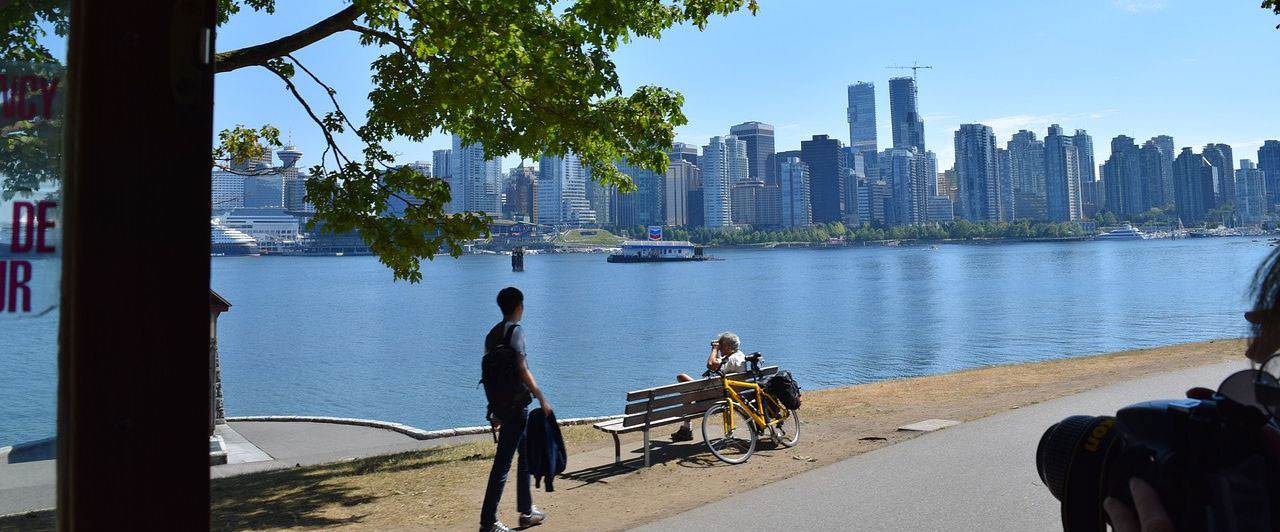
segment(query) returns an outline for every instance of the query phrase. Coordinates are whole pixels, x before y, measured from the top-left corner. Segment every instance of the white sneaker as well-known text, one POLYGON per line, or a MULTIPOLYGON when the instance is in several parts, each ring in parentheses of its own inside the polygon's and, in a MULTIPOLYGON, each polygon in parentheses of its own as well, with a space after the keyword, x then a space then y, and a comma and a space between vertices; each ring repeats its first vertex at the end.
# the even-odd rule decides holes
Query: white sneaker
POLYGON ((547 515, 539 510, 537 506, 531 506, 531 512, 527 514, 520 514, 519 521, 521 527, 526 527, 540 525, 544 520, 547 515))

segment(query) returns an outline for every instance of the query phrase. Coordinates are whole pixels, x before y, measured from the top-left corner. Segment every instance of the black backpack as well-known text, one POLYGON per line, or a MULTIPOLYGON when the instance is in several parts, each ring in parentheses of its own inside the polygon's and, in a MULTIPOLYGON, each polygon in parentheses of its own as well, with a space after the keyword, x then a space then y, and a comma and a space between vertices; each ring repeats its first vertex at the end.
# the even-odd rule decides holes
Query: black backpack
POLYGON ((521 379, 518 368, 519 353, 510 346, 511 337, 518 323, 508 328, 501 342, 485 353, 482 359, 482 376, 480 382, 483 386, 488 401, 487 418, 491 419, 495 416, 503 416, 519 411, 532 402, 531 392, 521 379))
POLYGON ((764 387, 765 391, 777 399, 782 405, 791 410, 798 410, 801 406, 801 395, 800 388, 792 376, 789 371, 780 371, 769 378, 764 387))

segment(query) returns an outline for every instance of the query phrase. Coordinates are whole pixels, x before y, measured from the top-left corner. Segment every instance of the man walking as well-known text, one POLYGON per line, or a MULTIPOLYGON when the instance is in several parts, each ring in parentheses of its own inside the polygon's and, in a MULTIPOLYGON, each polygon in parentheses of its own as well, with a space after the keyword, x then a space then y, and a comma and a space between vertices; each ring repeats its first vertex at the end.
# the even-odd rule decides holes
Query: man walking
MULTIPOLYGON (((498 350, 508 350, 514 354, 510 362, 517 381, 525 389, 515 391, 516 401, 494 403, 491 396, 489 418, 491 423, 499 432, 497 449, 489 477, 481 512, 480 532, 505 532, 511 530, 497 520, 497 510, 513 459, 518 452, 517 473, 517 505, 520 527, 526 527, 541 524, 546 516, 532 504, 531 479, 526 452, 525 431, 531 394, 537 398, 544 413, 551 416, 552 407, 542 393, 526 363, 524 336, 519 324, 523 314, 523 294, 515 287, 507 287, 498 292, 497 303, 503 314, 503 321, 494 326, 485 338, 486 357, 498 350)), ((492 383, 486 382, 487 394, 492 383)))

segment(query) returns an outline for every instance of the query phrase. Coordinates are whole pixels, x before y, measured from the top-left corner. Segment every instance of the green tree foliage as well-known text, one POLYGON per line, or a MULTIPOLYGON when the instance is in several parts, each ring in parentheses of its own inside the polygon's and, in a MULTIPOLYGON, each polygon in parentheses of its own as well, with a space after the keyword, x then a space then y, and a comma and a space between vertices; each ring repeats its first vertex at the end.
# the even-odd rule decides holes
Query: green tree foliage
MULTIPOLYGON (((714 245, 812 244, 887 241, 891 240, 908 241, 972 240, 977 239, 1026 239, 1075 237, 1088 235, 1078 223, 1035 223, 1025 220, 1013 222, 988 222, 974 223, 961 220, 953 223, 913 226, 878 227, 866 224, 851 229, 839 222, 803 227, 763 230, 723 228, 715 229, 702 227, 667 229, 665 235, 668 240, 687 240, 697 244, 714 245)), ((616 229, 617 233, 633 238, 641 238, 645 233, 643 227, 616 229)))

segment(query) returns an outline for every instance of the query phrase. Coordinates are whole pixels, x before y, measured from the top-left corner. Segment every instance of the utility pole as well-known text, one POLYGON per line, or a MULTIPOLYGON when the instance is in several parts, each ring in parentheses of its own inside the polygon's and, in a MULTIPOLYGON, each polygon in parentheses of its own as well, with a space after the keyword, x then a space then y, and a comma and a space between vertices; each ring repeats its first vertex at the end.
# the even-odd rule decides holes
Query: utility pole
POLYGON ((910 66, 905 66, 897 65, 885 67, 891 69, 908 69, 912 70, 912 77, 914 81, 917 77, 917 71, 920 69, 932 69, 932 66, 923 65, 919 65, 918 61, 913 61, 913 64, 910 66))

